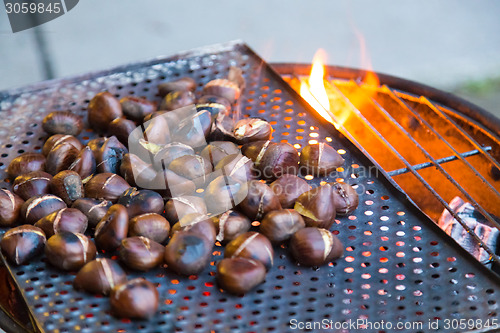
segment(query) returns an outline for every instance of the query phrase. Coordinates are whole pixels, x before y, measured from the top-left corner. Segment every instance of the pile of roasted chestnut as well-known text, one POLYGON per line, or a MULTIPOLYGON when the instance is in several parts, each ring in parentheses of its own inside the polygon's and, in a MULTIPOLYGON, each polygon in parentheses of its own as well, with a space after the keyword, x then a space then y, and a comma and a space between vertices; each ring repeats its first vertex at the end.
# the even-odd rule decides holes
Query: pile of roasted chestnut
POLYGON ((48 113, 43 122, 43 129, 50 135, 43 146, 42 153, 25 153, 12 160, 7 170, 13 190, 0 190, 0 226, 11 227, 1 241, 2 252, 14 264, 23 264, 44 251, 48 263, 64 271, 77 271, 73 287, 91 293, 109 295, 112 313, 118 317, 149 318, 158 308, 158 290, 144 278, 128 280, 124 269, 146 271, 163 264, 170 270, 182 275, 198 274, 209 264, 215 242, 225 245, 224 259, 218 262, 216 277, 220 288, 235 294, 245 293, 264 281, 267 271, 273 264, 273 247, 287 241, 290 252, 300 265, 320 266, 342 255, 344 247, 330 230, 336 215, 347 215, 359 205, 356 191, 346 183, 328 183, 312 189, 300 175, 324 176, 333 172, 345 162, 334 148, 324 143, 306 145, 299 154, 291 144, 271 141, 273 129, 267 121, 257 118, 238 118, 236 108, 244 83, 240 73, 232 68, 229 77, 208 82, 196 99, 196 82, 188 77, 159 85, 160 104, 132 96, 119 100, 108 92, 100 92, 90 102, 88 108, 88 126, 103 136, 89 141, 85 147, 77 138, 84 126, 83 119, 67 110, 48 113), (106 258, 103 254, 118 256, 120 262, 106 258))

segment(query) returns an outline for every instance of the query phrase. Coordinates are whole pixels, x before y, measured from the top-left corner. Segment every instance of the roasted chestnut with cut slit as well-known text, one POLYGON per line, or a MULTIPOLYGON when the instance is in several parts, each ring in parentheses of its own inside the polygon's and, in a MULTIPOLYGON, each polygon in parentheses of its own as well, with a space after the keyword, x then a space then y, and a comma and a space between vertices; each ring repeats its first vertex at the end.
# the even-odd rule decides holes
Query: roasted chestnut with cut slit
POLYGON ((343 252, 343 246, 339 239, 328 230, 321 228, 312 228, 308 227, 297 231, 292 237, 290 241, 290 248, 292 255, 300 264, 308 266, 320 266, 342 256, 343 252))
POLYGON ((261 261, 260 262, 269 270, 273 265, 274 259, 273 260, 274 252, 271 242, 263 235, 257 232, 247 232, 238 236, 226 245, 224 256, 226 258, 232 258, 239 257, 261 261))
POLYGON ((80 176, 77 172, 73 171, 66 170, 60 172, 54 176, 50 182, 50 186, 51 192, 61 198, 67 205, 71 205, 74 201, 83 197, 84 196, 84 192, 82 180, 80 176))
POLYGON ((284 174, 279 178, 269 185, 278 198, 283 209, 284 208, 293 208, 296 200, 301 194, 310 190, 310 185, 303 179, 295 175, 289 174, 284 174))
POLYGON ((234 130, 235 122, 232 116, 221 113, 213 117, 213 123, 208 137, 209 141, 234 141, 233 130, 234 130))
POLYGON ((107 138, 101 137, 99 137, 88 141, 87 145, 92 151, 94 155, 94 158, 97 160, 99 152, 104 143, 106 142, 107 138))
POLYGON ((64 142, 52 148, 52 149, 47 156, 45 165, 45 169, 49 174, 54 175, 64 170, 67 170, 76 159, 79 154, 79 150, 70 143, 68 142, 64 142))
POLYGON ((128 215, 127 210, 123 205, 115 204, 109 208, 106 214, 97 225, 95 230, 94 237, 97 247, 101 250, 107 251, 107 252, 116 250, 120 245, 122 240, 127 237, 128 229, 128 215))
POLYGON ((119 258, 126 266, 135 270, 143 271, 147 271, 159 265, 163 262, 164 253, 165 247, 156 242, 143 236, 139 236, 137 237, 130 237, 122 240, 119 250, 119 258))
POLYGON ((41 253, 43 250, 46 242, 46 238, 42 230, 31 225, 22 225, 17 227, 16 227, 9 230, 5 233, 0 243, 2 251, 9 261, 16 265, 24 264, 41 253))
POLYGON ((257 180, 253 180, 248 183, 248 194, 239 205, 238 208, 249 218, 253 221, 256 220, 260 221, 267 213, 273 210, 281 209, 280 203, 277 197, 268 185, 257 180))
POLYGON ((49 184, 53 176, 43 171, 35 171, 25 174, 23 174, 15 178, 12 188, 12 192, 20 196, 23 200, 27 200, 34 196, 49 194, 50 192, 49 184))
POLYGON ((110 173, 100 173, 92 177, 85 185, 85 195, 91 198, 108 200, 114 202, 119 198, 121 194, 127 190, 130 186, 123 178, 116 174, 110 173))
POLYGON ((206 110, 211 113, 212 117, 216 117, 221 114, 226 115, 231 115, 231 103, 226 99, 222 97, 213 95, 204 95, 199 98, 197 102, 196 107, 198 111, 206 110))
POLYGON ((90 147, 86 146, 80 151, 76 158, 71 164, 68 168, 68 170, 77 172, 83 180, 93 175, 96 171, 96 161, 93 153, 90 147))
POLYGON ((178 91, 194 91, 196 87, 197 84, 195 80, 189 77, 183 77, 176 80, 162 83, 158 85, 158 89, 159 95, 163 97, 164 96, 171 92, 178 91))
POLYGON ((130 218, 139 215, 147 213, 162 213, 164 208, 165 204, 161 195, 154 191, 148 190, 138 190, 137 188, 131 187, 122 194, 118 199, 117 203, 122 205, 126 207, 130 218))
POLYGON ((195 103, 196 98, 193 92, 189 90, 179 90, 177 91, 173 91, 168 93, 163 99, 160 105, 160 110, 165 110, 170 111, 178 109, 195 103))
POLYGON ((324 143, 319 143, 317 144, 309 144, 303 148, 300 157, 300 165, 305 168, 307 172, 315 176, 326 175, 334 171, 344 163, 344 160, 338 152, 332 147, 324 143))
POLYGON ((170 269, 181 275, 191 275, 200 273, 208 264, 210 259, 213 245, 204 237, 194 233, 180 231, 175 233, 166 247, 164 259, 170 269))
POLYGON ((70 111, 56 111, 50 113, 43 119, 42 123, 42 127, 44 131, 51 135, 57 134, 70 135, 76 136, 81 133, 83 127, 83 123, 79 116, 75 114, 70 111))
POLYGON ((342 216, 347 215, 354 211, 357 207, 359 203, 359 198, 357 193, 355 189, 350 185, 346 183, 340 182, 336 182, 332 183, 328 183, 332 186, 333 194, 333 203, 336 210, 336 214, 342 216))
POLYGON ((144 124, 145 124, 152 120, 153 118, 162 116, 166 122, 168 126, 169 130, 171 134, 177 127, 183 117, 178 114, 177 112, 173 111, 156 111, 149 115, 145 116, 142 122, 144 124))
POLYGON ((82 212, 75 208, 63 208, 44 217, 36 222, 35 226, 43 230, 47 238, 52 236, 57 233, 64 232, 68 232, 79 233, 83 234, 86 230, 88 225, 88 219, 82 212))
POLYGON ((98 224, 100 220, 104 217, 107 211, 112 205, 112 201, 94 199, 90 198, 82 198, 77 200, 72 204, 71 208, 75 208, 79 210, 87 217, 89 226, 94 227, 98 224))
POLYGON ((248 158, 240 153, 229 155, 221 159, 215 168, 215 171, 221 171, 215 174, 222 174, 230 177, 238 181, 243 182, 247 182, 251 180, 256 178, 255 169, 254 163, 248 158))
POLYGON ((263 218, 259 227, 259 231, 268 238, 271 242, 276 243, 282 242, 287 240, 297 231, 305 227, 305 223, 301 215, 292 209, 284 209, 282 210, 277 210, 267 213, 264 218, 263 218))
POLYGON ((117 118, 111 122, 109 126, 109 131, 110 135, 115 136, 123 145, 127 146, 128 144, 130 134, 135 130, 137 126, 134 121, 127 119, 121 118, 117 118))
POLYGON ((333 194, 331 185, 328 184, 320 186, 313 189, 300 195, 295 203, 294 208, 297 212, 303 216, 306 226, 311 227, 316 227, 328 229, 331 227, 334 221, 336 209, 333 203, 333 194))
POLYGON ((210 112, 203 110, 192 115, 181 121, 175 131, 173 136, 176 141, 183 143, 194 148, 201 147, 206 145, 206 139, 210 133, 212 122, 210 112))
POLYGON ((8 227, 12 226, 17 223, 18 219, 21 214, 21 208, 24 203, 21 197, 9 191, 4 189, 0 189, 0 227, 8 227))
POLYGON ((273 130, 271 125, 265 120, 258 118, 245 118, 238 121, 234 126, 233 135, 235 139, 238 144, 244 144, 249 142, 265 140, 270 140, 272 135, 273 130))
POLYGON ((229 155, 241 153, 238 147, 233 143, 229 141, 212 141, 201 151, 200 155, 209 161, 215 166, 224 158, 229 155))
POLYGON ((216 276, 218 284, 221 288, 232 294, 242 294, 246 293, 264 281, 266 276, 266 268, 260 261, 244 258, 237 257, 233 258, 226 258, 220 261, 217 265, 217 272, 216 276))
POLYGON ((42 148, 42 155, 47 156, 50 151, 55 147, 60 144, 64 142, 70 143, 72 145, 79 151, 83 148, 83 144, 79 141, 79 139, 71 135, 55 134, 48 138, 45 142, 42 148))
POLYGON ((268 180, 273 180, 278 178, 285 174, 292 174, 294 175, 298 173, 299 165, 299 156, 297 151, 291 144, 280 142, 268 146, 261 156, 257 166, 261 173, 261 178, 268 180))
POLYGON ((147 187, 153 189, 157 189, 158 191, 163 197, 168 198, 183 196, 189 195, 196 191, 196 187, 194 182, 177 174, 170 170, 167 169, 163 170, 158 170, 155 177, 152 180, 143 178, 144 172, 139 175, 138 185, 142 187, 147 187))
POLYGON ((193 196, 183 196, 179 197, 174 197, 167 201, 165 205, 165 216, 172 226, 179 221, 182 217, 188 214, 195 213, 203 214, 203 215, 207 214, 207 208, 203 199, 199 197, 193 196))
POLYGON ((46 159, 44 155, 36 153, 23 153, 23 154, 13 159, 10 163, 7 169, 7 173, 10 179, 13 180, 20 175, 25 174, 36 171, 44 171, 45 167, 46 159))
POLYGON ((174 160, 183 156, 190 155, 195 155, 194 149, 191 147, 182 143, 177 142, 173 142, 164 146, 155 154, 153 158, 153 162, 156 168, 160 169, 164 167, 167 168, 170 164, 174 160))
POLYGON ((268 140, 266 141, 257 141, 248 143, 242 146, 241 149, 242 154, 246 156, 251 159, 254 163, 256 167, 258 167, 261 161, 264 154, 270 146, 276 145, 276 143, 268 140))
POLYGON ((126 153, 123 157, 122 161, 120 165, 120 175, 132 186, 137 187, 138 185, 139 176, 142 174, 143 179, 154 179, 156 176, 156 172, 152 166, 152 165, 145 162, 135 154, 126 153))
POLYGON ((118 139, 114 136, 113 136, 106 139, 99 151, 96 158, 97 168, 97 172, 102 173, 113 173, 118 174, 120 170, 120 165, 124 155, 128 153, 126 147, 118 141, 118 139))
POLYGON ((214 224, 211 218, 206 215, 196 213, 184 215, 176 224, 174 224, 171 230, 171 235, 175 234, 176 232, 183 231, 191 232, 206 238, 211 244, 215 242, 216 232, 214 224))
POLYGON ((115 119, 123 116, 122 108, 119 101, 112 94, 108 92, 101 92, 93 97, 88 106, 88 120, 90 127, 97 132, 102 134, 106 132, 110 123, 115 119))
POLYGON ((222 97, 226 99, 231 103, 235 103, 239 98, 241 94, 240 87, 236 83, 231 81, 227 79, 214 79, 206 84, 203 89, 202 95, 213 95, 222 97))
POLYGON ((154 213, 148 213, 139 215, 132 218, 129 222, 129 226, 128 235, 132 237, 135 236, 142 236, 150 239, 158 243, 162 244, 168 239, 170 231, 170 223, 162 216, 158 214, 154 213))
POLYGON ((222 243, 226 243, 232 240, 241 234, 245 233, 250 229, 251 225, 251 221, 245 216, 237 211, 230 210, 216 217, 212 217, 212 220, 215 226, 217 234, 216 236, 216 240, 222 243))
POLYGON ((32 224, 36 222, 40 219, 56 211, 67 207, 67 206, 62 199, 52 194, 37 196, 31 198, 24 203, 21 208, 21 215, 27 223, 32 224))
POLYGON ((127 277, 125 272, 117 262, 107 258, 98 258, 89 262, 82 267, 77 274, 73 282, 74 289, 83 290, 91 294, 99 294, 108 295, 115 286, 127 282, 127 277))
POLYGON ((212 172, 213 168, 212 164, 204 158, 198 155, 185 155, 176 159, 169 164, 169 169, 177 174, 194 182, 197 187, 202 187, 208 180, 208 175, 212 172))
POLYGON ((163 145, 168 144, 171 140, 171 135, 167 121, 164 116, 158 116, 144 123, 143 127, 140 127, 134 130, 131 134, 137 137, 143 137, 146 142, 151 143, 158 145, 163 145), (143 131, 142 136, 138 133, 143 131))
POLYGON ((95 259, 97 252, 96 247, 92 241, 86 236, 80 233, 62 232, 54 235, 48 239, 45 248, 45 254, 48 262, 62 270, 71 271, 77 270, 84 266, 87 263, 95 259))
POLYGON ((113 315, 120 318, 143 319, 147 319, 152 317, 158 309, 159 301, 159 296, 156 287, 150 282, 142 278, 136 278, 125 283, 119 284, 113 288, 110 294, 111 311, 113 315))
POLYGON ((120 100, 121 107, 124 115, 129 119, 134 121, 141 122, 146 116, 151 114, 156 111, 157 108, 156 103, 148 101, 148 100, 134 96, 126 96, 120 100))
POLYGON ((220 176, 216 178, 209 184, 204 192, 204 197, 207 208, 210 213, 215 215, 223 213, 233 208, 244 200, 248 193, 247 182, 240 182, 228 176, 220 176))

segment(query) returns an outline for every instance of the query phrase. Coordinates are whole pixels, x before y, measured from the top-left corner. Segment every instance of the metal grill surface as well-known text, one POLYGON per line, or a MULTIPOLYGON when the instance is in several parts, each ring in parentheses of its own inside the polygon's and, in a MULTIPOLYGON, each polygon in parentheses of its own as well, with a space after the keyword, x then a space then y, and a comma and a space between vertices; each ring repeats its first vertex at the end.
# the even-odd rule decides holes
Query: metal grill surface
MULTIPOLYGON (((264 117, 274 126, 274 141, 287 141, 299 148, 311 140, 327 142, 341 152, 345 160, 344 169, 332 178, 314 178, 303 175, 313 185, 340 178, 357 187, 361 205, 352 215, 337 219, 332 229, 345 245, 344 257, 318 269, 298 266, 287 252, 286 246, 276 249, 275 266, 267 273, 266 282, 244 296, 233 296, 218 289, 215 280, 215 265, 223 254, 223 247, 215 246, 211 265, 197 276, 181 277, 162 267, 146 273, 129 272, 129 278, 143 276, 157 285, 160 295, 160 309, 150 321, 133 321, 116 319, 109 314, 108 298, 75 291, 72 286, 75 273, 62 272, 46 264, 43 256, 26 265, 9 268, 39 329, 52 332, 294 332, 289 321, 341 323, 363 319, 374 322, 422 322, 422 327, 407 328, 400 331, 428 332, 428 323, 437 319, 477 319, 483 321, 500 318, 498 307, 500 280, 455 243, 380 174, 362 153, 330 125, 322 121, 274 71, 246 45, 235 42, 188 52, 174 57, 159 59, 74 78, 46 82, 15 91, 0 92, 0 178, 2 188, 10 188, 5 171, 11 159, 23 152, 39 152, 46 136, 41 128, 42 118, 50 111, 68 109, 84 117, 89 100, 98 92, 107 90, 119 97, 135 95, 158 101, 156 84, 183 76, 190 76, 199 82, 199 90, 208 80, 225 77, 231 65, 242 68, 247 84, 241 103, 241 115, 264 117)), ((96 135, 87 130, 78 137, 85 143, 96 135)))

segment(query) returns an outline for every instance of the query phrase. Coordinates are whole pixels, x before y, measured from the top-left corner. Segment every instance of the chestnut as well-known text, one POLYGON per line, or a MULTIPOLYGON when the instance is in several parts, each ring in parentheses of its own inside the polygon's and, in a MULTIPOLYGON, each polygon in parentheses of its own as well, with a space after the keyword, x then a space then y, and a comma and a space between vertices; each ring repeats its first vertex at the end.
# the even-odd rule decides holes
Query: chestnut
POLYGON ((235 122, 232 116, 221 113, 213 117, 213 123, 208 137, 209 141, 233 141, 235 140, 233 132, 235 124, 235 122))
POLYGON ((231 103, 235 103, 239 98, 241 94, 240 87, 234 82, 227 79, 215 79, 209 82, 203 87, 202 95, 213 95, 222 97, 226 99, 231 103))
POLYGON ((234 294, 242 294, 246 293, 264 281, 266 276, 266 268, 260 261, 244 258, 237 257, 233 258, 226 258, 221 260, 217 265, 217 271, 216 278, 219 286, 228 292, 234 294))
POLYGON ((182 196, 180 197, 174 197, 167 201, 164 208, 165 212, 165 217, 172 225, 176 223, 184 216, 192 213, 207 214, 207 208, 203 199, 199 197, 193 196, 182 196))
POLYGON ((199 235, 206 238, 209 243, 213 244, 216 239, 216 232, 214 224, 211 218, 206 215, 201 214, 197 213, 192 213, 184 216, 175 224, 173 226, 170 232, 171 236, 172 235, 180 231, 185 231, 199 235))
POLYGON ((113 315, 120 318, 143 319, 151 318, 156 312, 159 305, 159 295, 155 286, 150 282, 142 278, 137 278, 115 286, 110 293, 110 299, 111 311, 113 315))
POLYGON ((127 277, 125 272, 118 263, 113 260, 106 258, 98 258, 89 262, 82 267, 77 274, 73 282, 74 289, 83 290, 91 294, 99 294, 108 295, 115 286, 127 282, 127 277))
POLYGON ((35 171, 25 174, 23 174, 15 178, 12 188, 12 192, 20 196, 23 200, 27 200, 34 196, 48 194, 50 193, 49 184, 53 176, 43 171, 35 171))
POLYGON ((268 185, 257 180, 253 180, 248 183, 248 194, 239 205, 238 208, 249 218, 253 221, 255 220, 260 221, 269 211, 281 209, 280 203, 277 197, 268 185))
POLYGON ((205 95, 199 98, 196 105, 197 111, 207 110, 211 113, 212 117, 216 117, 220 114, 227 115, 231 115, 231 103, 226 99, 222 97, 213 95, 205 95))
POLYGON ((82 212, 75 208, 63 208, 48 215, 42 218, 35 223, 35 226, 43 230, 47 238, 52 236, 57 233, 64 232, 68 232, 79 233, 83 234, 86 230, 88 225, 88 219, 82 212))
POLYGON ((289 174, 284 174, 272 183, 269 185, 278 198, 283 209, 284 208, 293 208, 296 200, 301 194, 310 190, 310 185, 303 179, 295 175, 289 174))
POLYGON ((15 225, 21 213, 21 208, 24 203, 21 197, 5 189, 0 189, 0 227, 9 227, 15 225))
POLYGON ((273 180, 278 178, 285 174, 292 174, 294 175, 298 173, 299 165, 299 156, 297 151, 291 144, 280 142, 268 146, 263 153, 259 161, 255 162, 261 173, 261 178, 268 180, 273 180))
POLYGON ((250 229, 251 225, 251 221, 245 216, 237 211, 230 210, 216 217, 212 217, 212 220, 215 226, 217 234, 216 236, 216 240, 222 243, 226 243, 232 240, 241 234, 245 233, 250 229))
MULTIPOLYGON (((155 178, 157 174, 152 165, 145 162, 135 154, 128 153, 123 156, 122 161, 120 165, 120 175, 132 186, 136 187, 138 186, 137 182, 141 183, 140 178, 145 182, 149 179, 150 180, 155 178)), ((147 183, 142 185, 142 187, 147 187, 147 183)))
POLYGON ((129 119, 133 121, 141 122, 146 116, 151 114, 156 111, 156 103, 148 101, 148 100, 134 96, 126 96, 120 100, 121 107, 124 115, 129 119))
POLYGON ((178 91, 173 91, 168 93, 163 99, 160 105, 160 110, 165 110, 169 111, 178 109, 195 103, 196 98, 193 92, 188 90, 180 90, 178 91))
POLYGON ((161 169, 163 166, 168 167, 172 161, 183 156, 188 155, 195 155, 194 149, 191 147, 182 143, 177 142, 173 142, 164 146, 154 155, 153 160, 154 164, 157 169, 161 169))
POLYGON ((301 215, 292 209, 285 209, 281 210, 277 210, 267 213, 264 218, 263 218, 259 227, 259 231, 268 238, 271 242, 278 243, 288 240, 295 232, 305 227, 305 223, 301 215))
POLYGON ((110 123, 115 119, 123 116, 122 108, 119 101, 112 94, 108 92, 100 92, 93 97, 88 106, 88 122, 91 128, 97 132, 101 134, 106 132, 110 123))
POLYGON ((67 206, 62 199, 52 194, 37 196, 31 198, 25 202, 23 204, 21 208, 21 215, 27 223, 32 224, 36 222, 40 219, 58 210, 67 207, 67 206))
POLYGON ((54 235, 48 239, 45 248, 45 254, 49 263, 62 270, 71 271, 77 270, 84 266, 87 263, 95 259, 97 254, 96 247, 92 241, 88 237, 80 233, 62 232, 54 235))
POLYGON ((13 159, 10 163, 7 169, 7 173, 10 179, 13 180, 20 175, 36 171, 44 171, 46 160, 45 156, 41 154, 35 153, 23 153, 23 154, 13 159))
POLYGON ((346 183, 340 182, 335 182, 333 183, 328 183, 332 186, 333 194, 333 203, 335 207, 337 215, 347 215, 354 211, 357 207, 359 203, 359 198, 357 193, 355 189, 350 185, 346 183))
POLYGON ((128 212, 129 217, 135 217, 135 216, 147 213, 162 213, 164 209, 164 204, 165 204, 161 195, 154 191, 148 190, 138 190, 137 188, 131 187, 124 192, 118 199, 117 203, 122 205, 126 207, 128 212))
POLYGON ((158 85, 158 89, 159 95, 163 97, 164 96, 171 92, 178 91, 194 91, 196 87, 197 84, 195 80, 189 77, 183 77, 176 80, 162 83, 158 85))
POLYGON ((274 251, 271 242, 263 235, 257 232, 249 231, 238 236, 226 245, 224 256, 226 258, 231 258, 240 257, 260 261, 269 270, 273 265, 273 261, 274 251))
POLYGON ((87 146, 90 148, 94 155, 94 158, 97 159, 99 152, 104 143, 106 142, 107 138, 101 137, 99 137, 88 141, 87 146))
POLYGON ((215 166, 224 158, 229 155, 236 154, 240 152, 239 148, 233 143, 229 141, 212 141, 201 151, 200 155, 209 161, 215 166))
POLYGON ((96 171, 96 161, 93 153, 90 147, 86 146, 79 152, 75 160, 71 164, 68 168, 68 170, 77 172, 83 180, 93 175, 96 171))
POLYGON ((142 271, 147 271, 159 265, 163 262, 164 252, 165 248, 158 243, 143 236, 138 236, 136 237, 130 237, 122 240, 119 250, 119 258, 126 266, 132 269, 142 271))
POLYGON ((306 172, 315 176, 319 176, 326 175, 334 171, 343 164, 344 160, 338 152, 332 147, 324 143, 320 143, 316 144, 309 144, 303 148, 300 157, 300 165, 305 168, 306 172))
POLYGON ((320 266, 342 256, 343 252, 343 246, 339 239, 328 230, 321 228, 308 227, 298 231, 291 237, 290 244, 290 249, 293 257, 301 264, 307 266, 320 266))
POLYGON ((211 257, 211 255, 213 244, 209 243, 206 237, 193 233, 181 231, 175 233, 168 244, 165 248, 165 254, 164 259, 169 268, 179 274, 184 275, 192 275, 200 273, 208 264, 211 257))
POLYGON ((333 194, 331 185, 327 184, 326 185, 320 186, 313 189, 300 195, 295 203, 294 208, 297 212, 303 216, 306 226, 311 227, 316 227, 328 229, 332 226, 336 214, 335 213, 336 210, 333 204, 333 194))
POLYGON ((257 141, 248 143, 242 146, 241 149, 242 154, 246 156, 252 160, 257 167, 260 163, 264 154, 270 146, 276 145, 276 143, 268 140, 267 141, 263 140, 265 141, 257 141))
POLYGON ((110 173, 101 173, 93 176, 85 185, 85 195, 91 198, 108 200, 114 202, 118 199, 121 194, 131 186, 123 179, 123 178, 116 174, 110 173))
POLYGON ((179 123, 173 135, 174 140, 185 144, 194 148, 201 147, 206 145, 206 139, 210 133, 212 125, 212 121, 210 112, 203 110, 185 118, 179 123))
POLYGON ((245 156, 240 153, 229 155, 221 159, 215 168, 215 171, 220 171, 221 175, 226 175, 238 181, 243 182, 247 182, 251 180, 256 178, 255 169, 256 171, 254 164, 251 159, 245 156))
POLYGON ((74 201, 83 197, 84 196, 82 179, 78 173, 74 171, 65 170, 60 172, 54 176, 50 182, 50 186, 51 192, 61 198, 67 205, 71 205, 74 201))
MULTIPOLYGON (((162 116, 157 116, 146 122, 140 127, 136 128, 131 134, 134 138, 139 138, 143 139, 149 143, 160 145, 168 144, 171 140, 171 135, 166 117, 162 116)), ((131 141, 128 145, 130 146, 131 141)))
POLYGON ((112 201, 94 199, 90 198, 82 198, 77 200, 72 204, 71 208, 75 208, 79 210, 87 217, 88 221, 88 225, 94 228, 105 215, 108 210, 112 205, 112 201))
POLYGON ((142 122, 144 124, 156 117, 160 117, 161 116, 166 122, 168 126, 169 130, 169 132, 173 132, 177 127, 183 117, 175 111, 157 111, 155 112, 154 112, 149 115, 145 116, 142 122))
POLYGON ((258 118, 243 118, 237 122, 234 126, 233 135, 235 139, 238 144, 244 144, 249 142, 265 140, 270 140, 272 135, 273 130, 271 125, 265 120, 258 118))
POLYGON ((9 261, 16 265, 20 265, 26 263, 33 258, 40 254, 43 250, 46 242, 46 237, 41 229, 30 225, 21 225, 7 231, 0 242, 0 246, 4 254, 9 261))
POLYGON ((197 187, 202 187, 206 183, 208 179, 208 175, 212 172, 213 168, 212 164, 204 158, 198 155, 184 155, 172 161, 169 166, 169 169, 177 174, 194 182, 197 187))
POLYGON ((135 130, 137 126, 134 121, 127 119, 121 118, 117 118, 111 122, 109 126, 109 134, 116 137, 123 145, 127 146, 128 144, 130 134, 135 130))
POLYGON ((211 214, 215 215, 223 213, 241 203, 247 195, 248 191, 247 184, 244 182, 240 182, 228 176, 219 176, 212 181, 207 187, 204 192, 204 199, 208 210, 211 214))
POLYGON ((128 215, 127 210, 123 205, 115 204, 109 208, 106 214, 97 225, 95 230, 94 237, 97 247, 100 249, 108 252, 116 250, 120 245, 122 240, 127 237, 128 229, 128 215))
POLYGON ((196 191, 196 187, 193 181, 183 177, 168 169, 158 171, 153 179, 143 178, 143 176, 146 172, 141 173, 137 181, 139 186, 143 187, 147 187, 151 189, 157 189, 158 191, 164 198, 169 198, 189 195, 196 191))
POLYGON ((57 111, 49 113, 43 120, 42 123, 42 127, 44 131, 51 135, 57 134, 70 135, 76 136, 81 133, 83 127, 83 123, 79 116, 75 114, 70 111, 57 111))
POLYGON ((162 244, 168 239, 170 230, 170 223, 162 216, 158 214, 154 213, 148 213, 140 215, 134 217, 129 220, 129 224, 128 235, 133 237, 134 236, 142 236, 150 239, 158 243, 162 244))
POLYGON ((105 140, 96 157, 97 168, 97 172, 102 173, 113 173, 118 174, 120 169, 120 164, 124 155, 128 152, 125 146, 119 142, 115 136, 111 136, 105 140))
POLYGON ((64 142, 52 148, 52 149, 48 154, 46 159, 45 168, 48 173, 52 175, 55 175, 60 172, 69 168, 76 159, 80 151, 72 145, 72 144, 68 142, 64 142))
POLYGON ((81 150, 83 148, 83 144, 81 143, 79 139, 71 135, 55 134, 48 138, 45 142, 42 148, 42 154, 45 156, 49 155, 48 154, 53 148, 62 143, 65 142, 69 143, 74 146, 77 150, 81 150))

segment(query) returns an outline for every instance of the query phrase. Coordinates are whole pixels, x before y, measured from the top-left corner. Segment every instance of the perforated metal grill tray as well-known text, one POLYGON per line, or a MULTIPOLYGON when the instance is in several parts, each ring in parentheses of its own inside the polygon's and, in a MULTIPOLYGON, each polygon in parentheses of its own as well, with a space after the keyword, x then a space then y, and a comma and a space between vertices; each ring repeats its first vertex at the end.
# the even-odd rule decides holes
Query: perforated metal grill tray
MULTIPOLYGON (((85 118, 88 101, 98 92, 108 90, 119 97, 131 94, 158 101, 156 84, 183 76, 193 77, 201 87, 211 79, 225 77, 231 65, 243 68, 247 86, 241 104, 242 114, 261 117, 270 121, 275 129, 274 138, 303 146, 311 139, 327 142, 342 152, 345 159, 345 170, 333 178, 313 179, 309 183, 316 185, 323 181, 333 181, 338 177, 357 187, 361 203, 353 215, 337 219, 332 229, 346 246, 344 257, 319 269, 297 266, 284 247, 276 249, 275 265, 268 273, 266 282, 242 297, 233 296, 218 289, 215 280, 215 264, 221 257, 224 248, 215 246, 212 264, 198 276, 181 277, 162 267, 145 274, 130 272, 129 278, 143 276, 157 284, 161 301, 158 313, 149 321, 133 321, 116 319, 109 314, 108 298, 74 291, 72 285, 74 275, 59 271, 49 266, 42 257, 24 266, 9 268, 28 305, 40 331, 56 332, 294 332, 292 322, 327 322, 338 323, 366 319, 372 322, 384 321, 396 326, 398 322, 422 322, 421 328, 414 326, 400 331, 421 332, 429 331, 428 322, 439 319, 459 319, 490 320, 499 317, 498 304, 500 285, 498 277, 482 266, 437 227, 382 176, 378 176, 371 162, 330 125, 320 120, 305 102, 259 57, 242 42, 232 42, 189 52, 168 58, 162 58, 68 79, 50 81, 14 91, 0 92, 0 178, 2 188, 10 188, 5 170, 11 159, 25 151, 39 152, 46 136, 39 125, 48 111, 69 109, 85 118)), ((79 136, 83 143, 96 136, 88 130, 79 136)), ((339 331, 333 327, 325 331, 339 331)), ((368 328, 366 332, 381 330, 368 328)))

